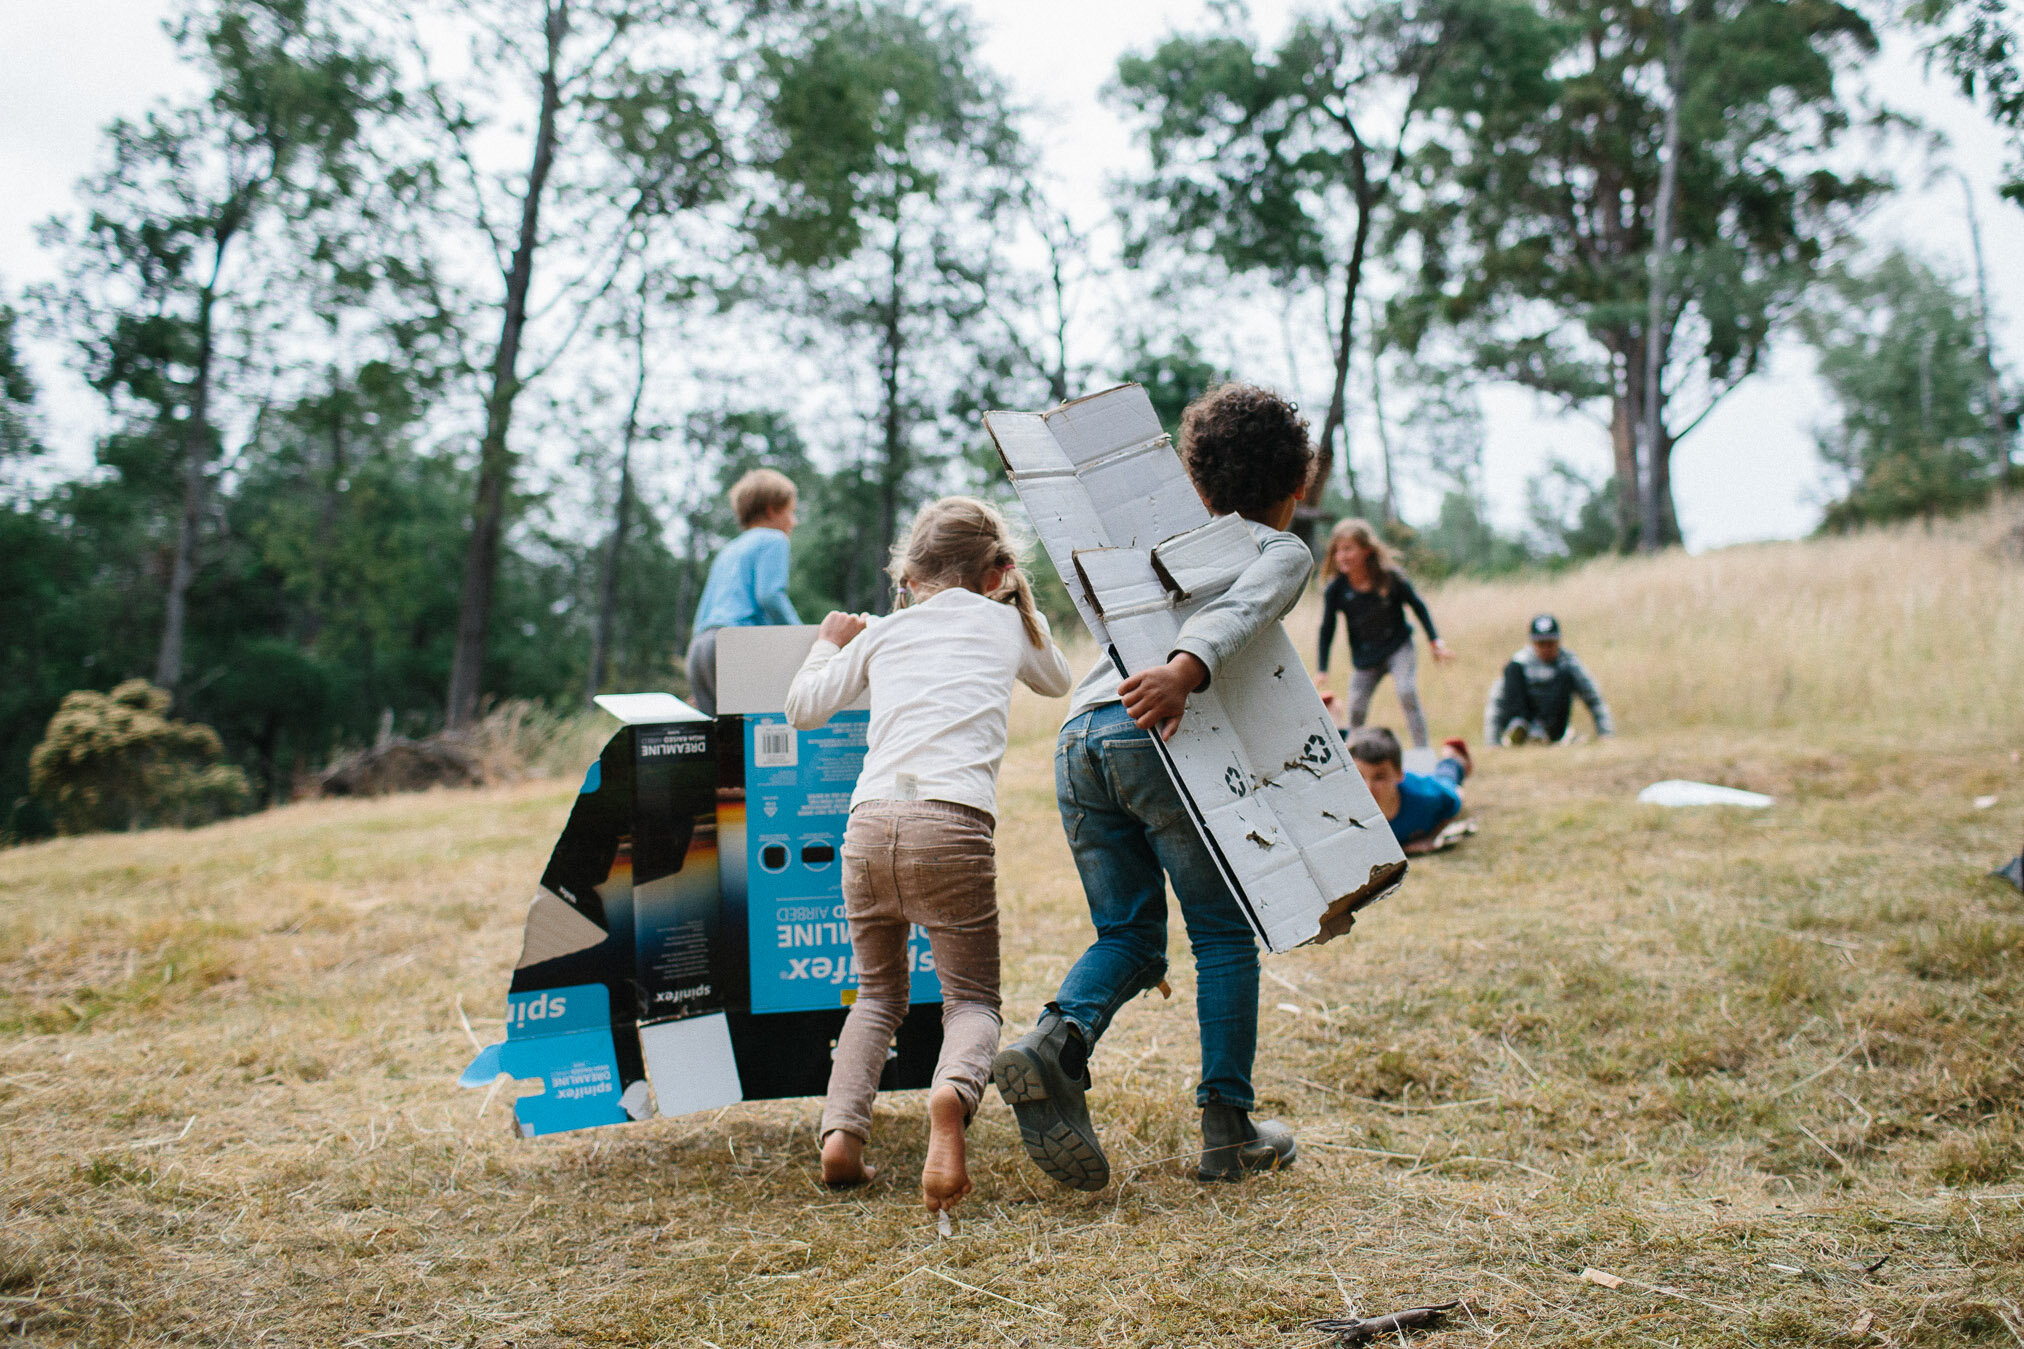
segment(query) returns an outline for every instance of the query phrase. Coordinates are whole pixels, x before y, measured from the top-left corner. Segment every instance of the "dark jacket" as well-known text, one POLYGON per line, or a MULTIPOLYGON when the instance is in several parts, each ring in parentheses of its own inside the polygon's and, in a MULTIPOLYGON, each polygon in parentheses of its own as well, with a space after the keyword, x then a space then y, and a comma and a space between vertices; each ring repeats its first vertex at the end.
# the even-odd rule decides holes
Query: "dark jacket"
POLYGON ((1430 642, 1438 637, 1431 615, 1409 581, 1396 570, 1389 572, 1389 592, 1356 591, 1339 571, 1324 589, 1324 613, 1320 631, 1319 670, 1327 672, 1338 613, 1344 619, 1354 668, 1367 670, 1382 667, 1402 647, 1411 642, 1414 630, 1404 615, 1408 606, 1418 617, 1430 642))

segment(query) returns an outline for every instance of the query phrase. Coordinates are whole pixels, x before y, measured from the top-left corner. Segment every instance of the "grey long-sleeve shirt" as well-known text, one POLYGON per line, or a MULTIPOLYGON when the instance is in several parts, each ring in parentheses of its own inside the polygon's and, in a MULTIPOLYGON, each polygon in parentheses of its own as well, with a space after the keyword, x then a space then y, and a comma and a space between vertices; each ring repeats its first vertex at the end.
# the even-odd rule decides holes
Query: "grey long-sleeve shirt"
MULTIPOLYGON (((1297 536, 1248 519, 1244 523, 1260 546, 1260 554, 1221 595, 1202 607, 1183 624, 1168 658, 1185 651, 1203 662, 1212 685, 1223 663, 1245 647, 1268 625, 1282 620, 1300 599, 1314 564, 1310 550, 1297 536)), ((1106 703, 1120 701, 1117 690, 1122 678, 1105 652, 1075 688, 1065 722, 1106 703)))
POLYGON ((1529 644, 1514 652, 1510 662, 1520 669, 1533 706, 1529 708, 1514 705, 1505 674, 1500 674, 1489 689, 1485 710, 1484 740, 1495 744, 1512 722, 1533 716, 1552 717, 1564 723, 1572 710, 1572 700, 1577 697, 1588 707, 1599 735, 1613 735, 1613 716, 1600 690, 1580 659, 1563 646, 1555 663, 1547 664, 1529 644))

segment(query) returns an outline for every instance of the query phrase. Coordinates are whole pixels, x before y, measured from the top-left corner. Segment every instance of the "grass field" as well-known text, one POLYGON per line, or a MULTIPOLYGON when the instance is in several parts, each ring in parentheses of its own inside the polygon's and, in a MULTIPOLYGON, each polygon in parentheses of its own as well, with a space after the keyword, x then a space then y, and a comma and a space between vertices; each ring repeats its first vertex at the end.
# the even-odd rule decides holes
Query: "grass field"
MULTIPOLYGON (((1470 798, 1483 832, 1457 853, 1425 862, 1344 941, 1267 960, 1258 1082, 1268 1110, 1295 1125, 1303 1155, 1290 1173, 1209 1189, 1189 1180, 1195 1059, 1191 973, 1177 937, 1173 998, 1128 1007, 1096 1056, 1094 1107, 1120 1179, 1096 1196, 1059 1191, 1028 1165, 994 1096, 971 1131, 977 1186, 955 1240, 938 1240, 912 1189, 925 1134, 917 1092, 881 1101, 872 1190, 838 1197, 816 1183, 815 1101, 773 1103, 530 1142, 510 1137, 508 1099, 453 1087, 472 1050, 459 1014, 492 1039, 526 901, 569 802, 570 783, 295 806, 196 832, 68 839, 0 854, 0 1326, 34 1344, 1198 1346, 1315 1346, 1308 1319, 1467 1298, 1434 1345, 2024 1345, 2024 898, 1984 874, 2024 842, 2024 570, 1990 517, 1956 527, 1599 565, 1556 579, 1446 586, 1429 597, 1461 662, 1424 676, 1437 733, 1478 733, 1482 692, 1536 608, 1553 608, 1617 708, 1616 742, 1484 755, 1470 798), (1770 811, 1667 812, 1632 802, 1640 785, 1680 775, 1774 793, 1770 811)), ((1086 938, 1086 919, 1053 809, 1049 753, 1057 705, 1020 704, 1000 836, 1010 1032, 1024 1029, 1086 938)))

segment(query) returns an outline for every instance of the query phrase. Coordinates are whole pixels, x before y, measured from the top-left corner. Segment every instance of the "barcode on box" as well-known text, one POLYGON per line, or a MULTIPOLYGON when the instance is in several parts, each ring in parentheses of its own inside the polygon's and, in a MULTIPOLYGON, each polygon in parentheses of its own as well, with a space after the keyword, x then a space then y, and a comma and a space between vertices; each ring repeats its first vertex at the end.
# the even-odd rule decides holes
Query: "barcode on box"
POLYGON ((777 768, 798 766, 797 736, 793 727, 782 725, 763 725, 756 728, 753 762, 756 768, 777 768))

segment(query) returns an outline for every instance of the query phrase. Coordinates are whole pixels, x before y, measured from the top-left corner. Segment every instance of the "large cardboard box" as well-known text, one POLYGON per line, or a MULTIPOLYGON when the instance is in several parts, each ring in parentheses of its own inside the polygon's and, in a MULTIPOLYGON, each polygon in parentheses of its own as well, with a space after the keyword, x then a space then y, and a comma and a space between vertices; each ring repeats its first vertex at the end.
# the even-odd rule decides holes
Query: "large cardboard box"
MULTIPOLYGON (((515 1101, 519 1128, 529 1136, 722 1107, 740 1100, 819 1095, 826 1089, 831 1053, 856 987, 842 905, 840 849, 850 794, 863 760, 865 711, 848 712, 818 732, 796 733, 781 715, 787 685, 813 640, 814 627, 723 630, 718 642, 725 713, 713 721, 667 694, 616 695, 598 701, 625 723, 589 769, 527 913, 521 954, 507 996, 507 1039, 484 1049, 462 1075, 465 1086, 486 1086, 502 1074, 541 1082, 542 1091, 515 1101)), ((912 1007, 897 1036, 881 1089, 925 1088, 940 1048, 940 993, 924 937, 916 932, 912 1007)))
MULTIPOLYGON (((1403 852, 1348 756, 1288 636, 1275 623, 1219 671, 1211 687, 1192 696, 1177 733, 1160 746, 1161 757, 1211 852, 1268 950, 1281 951, 1346 932, 1356 911, 1395 889, 1407 870, 1403 852)), ((1187 617, 1222 593, 1258 555, 1258 545, 1239 517, 1213 517, 1202 503, 1141 387, 1125 385, 1039 413, 991 412, 983 419, 1041 540, 1090 631, 1124 677, 1165 662, 1187 617)))

